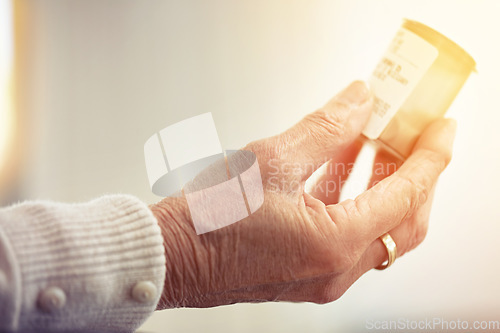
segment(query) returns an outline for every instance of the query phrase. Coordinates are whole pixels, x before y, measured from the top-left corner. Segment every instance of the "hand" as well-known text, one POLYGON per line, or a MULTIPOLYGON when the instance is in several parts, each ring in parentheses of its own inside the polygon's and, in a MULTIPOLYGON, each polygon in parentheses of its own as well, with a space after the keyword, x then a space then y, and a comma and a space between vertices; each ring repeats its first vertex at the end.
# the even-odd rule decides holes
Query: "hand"
POLYGON ((207 307, 240 302, 283 301, 305 301, 324 303, 337 300, 361 275, 388 259, 386 250, 379 237, 389 231, 398 247, 398 256, 402 255, 421 243, 426 233, 433 190, 439 175, 450 161, 455 125, 451 120, 439 120, 430 125, 418 141, 411 156, 403 163, 397 163, 384 153, 377 154, 370 188, 355 199, 337 203, 342 185, 349 173, 349 169, 328 168, 311 193, 304 193, 304 183, 317 168, 326 162, 331 166, 352 166, 360 147, 359 137, 372 109, 372 95, 364 83, 354 82, 319 110, 307 116, 300 122, 282 134, 251 143, 243 149, 253 151, 258 158, 263 182, 265 199, 261 208, 250 216, 225 228, 196 236, 185 198, 167 198, 151 207, 163 230, 167 263, 167 273, 163 296, 158 308, 187 307, 207 307))

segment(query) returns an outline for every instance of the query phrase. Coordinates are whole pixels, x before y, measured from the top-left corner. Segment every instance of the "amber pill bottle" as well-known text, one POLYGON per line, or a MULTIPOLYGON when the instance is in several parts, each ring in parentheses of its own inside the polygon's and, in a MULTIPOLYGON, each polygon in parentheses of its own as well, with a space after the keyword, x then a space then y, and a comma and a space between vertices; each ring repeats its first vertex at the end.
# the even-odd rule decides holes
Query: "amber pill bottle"
POLYGON ((400 159, 407 158, 419 136, 432 121, 443 116, 476 66, 474 59, 458 45, 443 35, 431 28, 416 21, 405 19, 401 27, 374 71, 369 81, 375 100, 374 110, 363 133, 368 138, 374 141, 400 159))

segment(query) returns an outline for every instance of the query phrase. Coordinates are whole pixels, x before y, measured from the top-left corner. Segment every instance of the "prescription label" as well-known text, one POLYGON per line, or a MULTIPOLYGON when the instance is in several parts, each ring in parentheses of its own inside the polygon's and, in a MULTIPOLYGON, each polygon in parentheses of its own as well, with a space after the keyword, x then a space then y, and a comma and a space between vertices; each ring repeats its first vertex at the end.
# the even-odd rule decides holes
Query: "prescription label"
POLYGON ((431 44, 416 34, 402 27, 398 32, 384 55, 374 71, 369 81, 372 90, 374 94, 374 108, 371 116, 363 132, 364 135, 371 139, 377 139, 401 106, 438 56, 438 50, 431 44))

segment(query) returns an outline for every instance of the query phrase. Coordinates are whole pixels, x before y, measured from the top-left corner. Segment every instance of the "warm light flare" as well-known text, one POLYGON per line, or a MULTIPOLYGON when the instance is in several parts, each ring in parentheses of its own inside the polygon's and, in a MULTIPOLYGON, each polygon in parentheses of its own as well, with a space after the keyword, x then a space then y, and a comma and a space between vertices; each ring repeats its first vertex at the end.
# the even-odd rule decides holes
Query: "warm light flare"
POLYGON ((11 90, 12 76, 13 40, 12 35, 12 12, 11 3, 8 1, 2 1, 0 4, 0 171, 6 162, 9 143, 12 136, 13 122, 13 107, 11 90))

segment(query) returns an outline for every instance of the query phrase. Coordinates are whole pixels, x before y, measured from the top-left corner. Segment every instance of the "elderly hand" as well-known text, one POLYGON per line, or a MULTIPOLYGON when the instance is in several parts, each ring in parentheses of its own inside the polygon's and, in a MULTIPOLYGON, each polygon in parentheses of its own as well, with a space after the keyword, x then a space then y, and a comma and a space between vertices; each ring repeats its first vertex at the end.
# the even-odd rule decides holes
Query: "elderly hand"
POLYGON ((358 139, 372 109, 372 95, 364 83, 354 82, 319 110, 306 116, 302 121, 280 135, 250 143, 245 149, 255 153, 259 162, 263 182, 265 199, 261 208, 250 216, 229 226, 200 236, 196 235, 185 198, 167 198, 151 207, 163 230, 167 264, 167 273, 162 300, 157 308, 188 307, 207 307, 239 302, 284 301, 304 301, 324 303, 336 300, 362 275, 387 260, 387 250, 378 238, 389 231, 397 245, 399 256, 416 247, 423 239, 426 233, 433 190, 439 175, 450 161, 456 122, 443 119, 432 123, 418 141, 410 157, 396 168, 389 168, 397 163, 384 153, 377 153, 371 186, 354 200, 348 200, 338 203, 340 189, 348 174, 348 169, 330 168, 320 177, 311 194, 304 191, 304 183, 318 167, 327 162, 329 166, 352 166, 360 147, 358 139))

